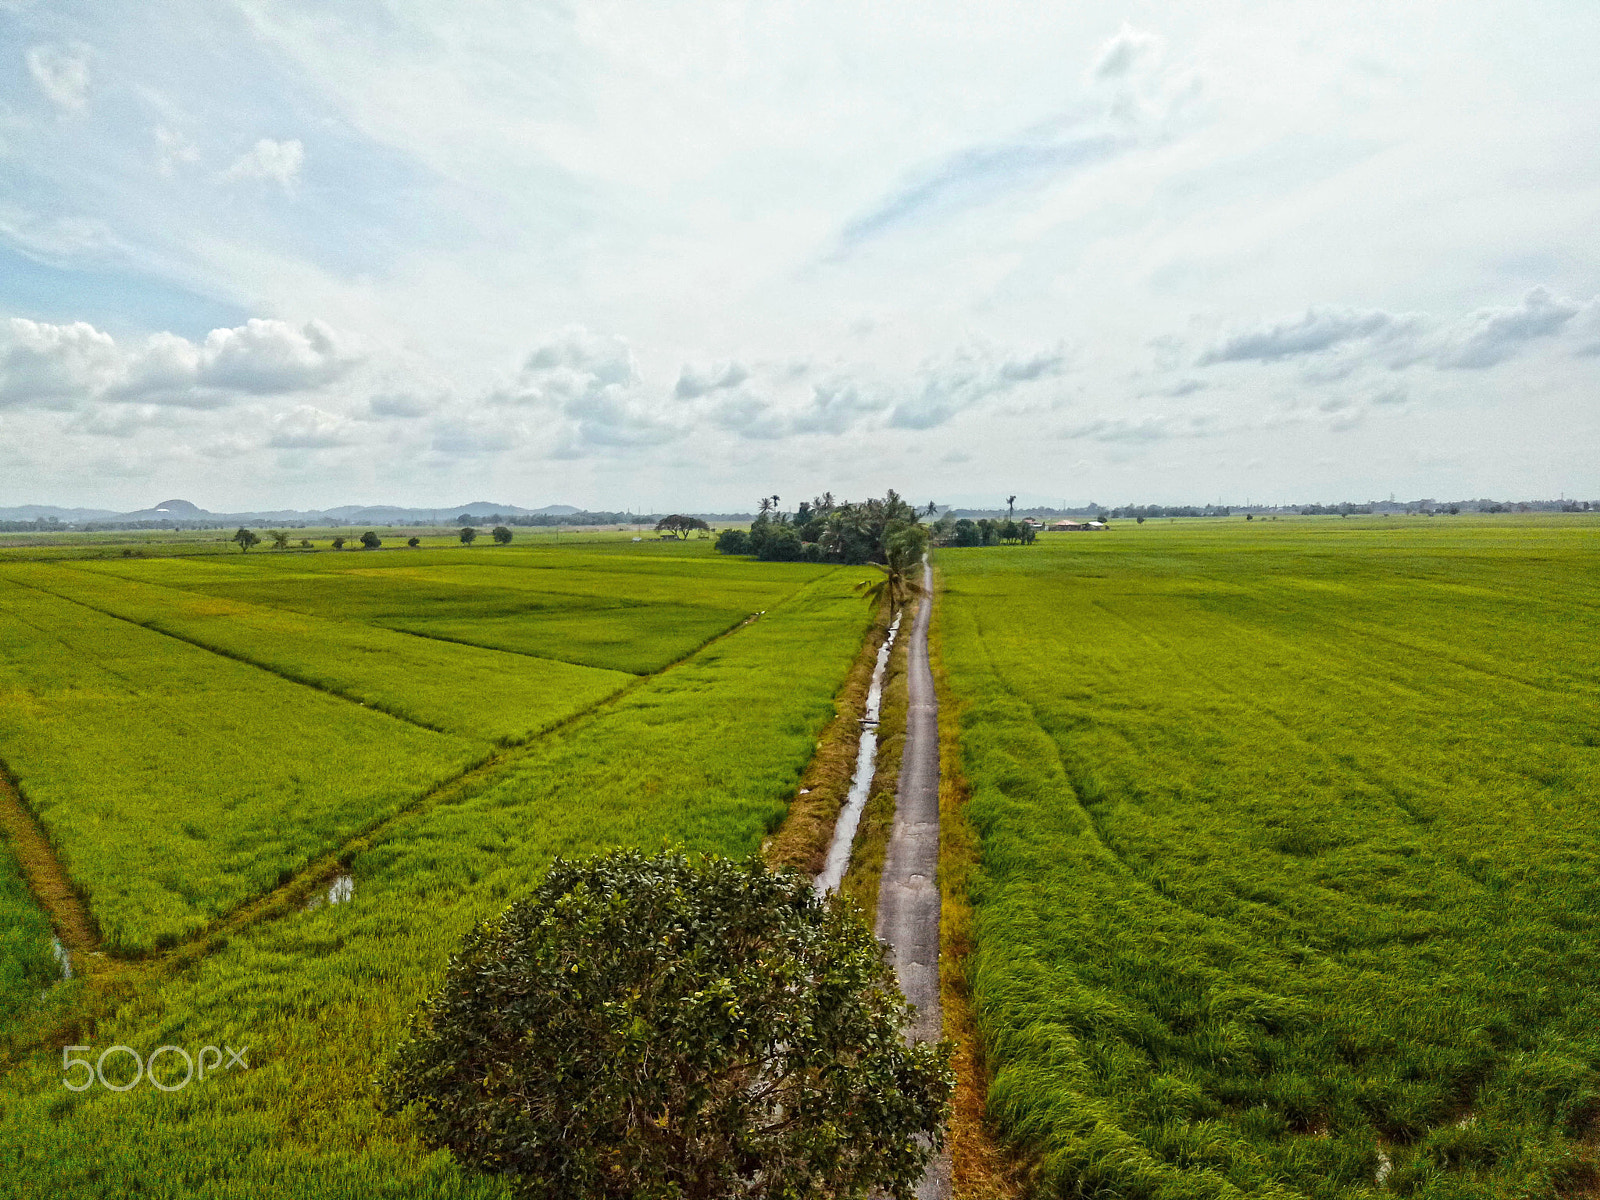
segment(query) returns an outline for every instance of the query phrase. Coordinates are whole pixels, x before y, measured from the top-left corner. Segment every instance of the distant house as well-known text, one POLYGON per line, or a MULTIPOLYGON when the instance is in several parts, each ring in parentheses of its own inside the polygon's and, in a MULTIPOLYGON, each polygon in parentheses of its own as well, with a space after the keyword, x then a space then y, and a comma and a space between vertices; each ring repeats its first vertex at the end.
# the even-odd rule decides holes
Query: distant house
POLYGON ((1104 530, 1109 527, 1104 523, 1099 521, 1091 521, 1083 522, 1062 520, 1045 527, 1048 532, 1078 532, 1104 530))

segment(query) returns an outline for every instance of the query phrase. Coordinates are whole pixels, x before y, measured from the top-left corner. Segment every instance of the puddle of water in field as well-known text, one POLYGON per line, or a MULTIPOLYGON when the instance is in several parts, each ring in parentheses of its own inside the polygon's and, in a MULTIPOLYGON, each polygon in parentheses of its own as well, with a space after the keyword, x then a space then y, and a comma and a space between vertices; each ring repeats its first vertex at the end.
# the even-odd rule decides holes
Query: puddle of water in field
POLYGON ((51 943, 52 953, 60 965, 63 980, 69 980, 73 978, 73 972, 71 964, 71 956, 59 940, 53 938, 51 943))
POLYGON ((813 881, 818 896, 837 890, 848 867, 854 838, 874 775, 884 675, 900 622, 898 614, 890 627, 886 638, 878 653, 868 693, 859 744, 858 757, 849 792, 838 818, 823 870, 813 881))
POLYGON ((351 875, 342 873, 334 878, 324 895, 314 896, 304 906, 303 911, 310 912, 322 908, 324 904, 335 905, 347 902, 353 897, 354 881, 351 875))

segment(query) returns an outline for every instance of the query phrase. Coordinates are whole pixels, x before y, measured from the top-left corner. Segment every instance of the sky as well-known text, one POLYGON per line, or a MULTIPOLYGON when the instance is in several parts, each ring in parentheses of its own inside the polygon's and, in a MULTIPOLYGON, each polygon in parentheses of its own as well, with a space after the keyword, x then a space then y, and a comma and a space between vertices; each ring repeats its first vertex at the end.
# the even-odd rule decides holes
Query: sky
POLYGON ((1600 498, 1600 6, 1594 0, 1208 3, 675 3, 151 0, 136 5, 0 0, 0 502, 133 509, 175 497, 218 511, 351 504, 563 503, 608 510, 748 511, 758 496, 902 494, 943 504, 1275 503, 1429 497, 1600 498))

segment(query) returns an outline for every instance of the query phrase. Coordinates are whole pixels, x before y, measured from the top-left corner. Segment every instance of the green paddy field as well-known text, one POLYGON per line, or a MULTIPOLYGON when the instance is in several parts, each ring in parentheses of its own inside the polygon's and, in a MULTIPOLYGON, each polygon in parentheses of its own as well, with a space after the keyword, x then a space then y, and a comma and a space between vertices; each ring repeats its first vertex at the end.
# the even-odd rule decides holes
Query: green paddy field
MULTIPOLYGON (((12 1029, 0 1101, 0 1193, 36 1196, 496 1196, 502 1189, 419 1147, 403 1124, 378 1117, 368 1081, 463 932, 528 888, 551 858, 621 843, 751 854, 780 821, 872 615, 849 590, 859 572, 716 558, 706 542, 640 544, 614 539, 526 546, 163 557, 0 561, 0 762, 49 838, 100 931, 99 952, 75 956, 79 978, 61 982, 48 930, 8 855, 0 857, 0 1029, 12 1029), (125 1092, 63 1088, 63 1044, 132 1048, 249 1046, 249 1065, 165 1093, 145 1080, 125 1092), (322 900, 338 874, 354 886, 342 904, 322 900)), ((120 1053, 105 1064, 114 1085, 133 1078, 132 1060, 120 1053)), ((170 1052, 161 1061, 167 1084, 184 1069, 170 1052)))
MULTIPOLYGON (((1021 1192, 1045 1197, 1573 1197, 1596 1194, 1600 1074, 1600 521, 1586 516, 1117 522, 1107 534, 1043 535, 1035 545, 936 551, 939 645, 976 836, 973 955, 965 963, 985 1052, 992 1131, 1018 1165, 1021 1192)), ((490 1197, 505 1191, 432 1152, 375 1107, 370 1079, 465 930, 529 888, 552 857, 621 844, 752 854, 783 818, 873 616, 851 591, 863 570, 717 557, 708 545, 521 531, 511 547, 386 539, 381 551, 238 551, 215 535, 15 539, 0 548, 0 795, 38 826, 95 929, 66 981, 11 839, 0 850, 0 1197, 490 1197), (173 1090, 63 1087, 63 1047, 248 1047, 248 1065, 173 1090)), ((126 1059, 105 1064, 112 1084, 132 1076, 126 1059)))
POLYGON ((1045 535, 1035 547, 940 551, 942 647, 981 849, 970 977, 992 1077, 988 1105, 1001 1133, 1033 1164, 1032 1188, 1047 1196, 1165 1197, 1423 1195, 1428 1197, 1592 1195, 1600 1092, 1600 526, 1590 517, 1116 523, 1105 535, 1045 535))

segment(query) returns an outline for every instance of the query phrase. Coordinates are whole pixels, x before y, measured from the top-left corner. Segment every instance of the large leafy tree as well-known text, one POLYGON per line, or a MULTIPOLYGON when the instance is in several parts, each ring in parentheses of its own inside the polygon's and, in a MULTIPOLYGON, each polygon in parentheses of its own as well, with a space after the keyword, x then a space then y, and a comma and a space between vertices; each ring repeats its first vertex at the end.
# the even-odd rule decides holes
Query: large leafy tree
POLYGON ((247 552, 261 541, 260 536, 248 528, 240 527, 230 539, 237 542, 242 552, 247 552))
POLYGON ((875 1193, 908 1200, 939 1143, 952 1084, 948 1045, 904 1041, 910 1011, 885 962, 885 950, 844 901, 816 897, 809 879, 762 863, 620 850, 579 862, 556 860, 532 895, 472 931, 381 1078, 386 1103, 397 1110, 413 1106, 427 1139, 480 1169, 506 1175, 521 1193, 563 1200, 657 1197, 862 1197, 875 1193))
POLYGON ((666 532, 675 537, 687 539, 689 533, 696 531, 709 532, 710 527, 703 519, 680 514, 673 514, 664 517, 657 522, 654 528, 658 532, 666 532))

